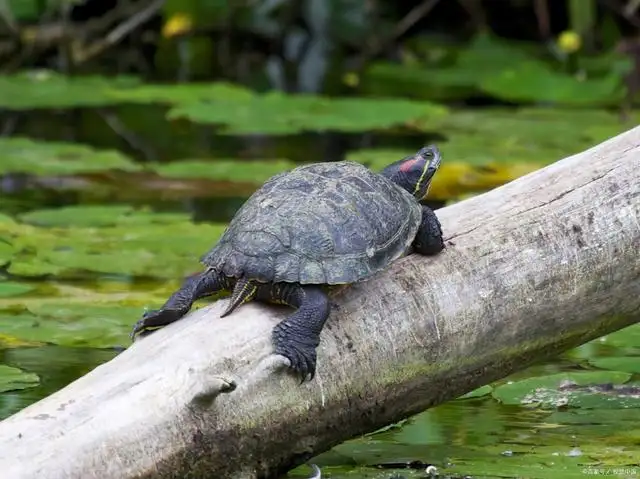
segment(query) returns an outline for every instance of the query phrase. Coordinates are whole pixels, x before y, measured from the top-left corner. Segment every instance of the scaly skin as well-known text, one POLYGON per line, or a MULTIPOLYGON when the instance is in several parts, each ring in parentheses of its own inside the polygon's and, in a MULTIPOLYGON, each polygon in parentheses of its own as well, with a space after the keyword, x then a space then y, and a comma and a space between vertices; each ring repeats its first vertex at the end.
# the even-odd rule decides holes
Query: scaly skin
MULTIPOLYGON (((316 349, 319 344, 321 331, 329 315, 330 309, 328 296, 320 287, 310 286, 303 286, 297 283, 254 283, 255 287, 252 297, 264 302, 287 305, 296 308, 295 312, 276 326, 273 331, 272 338, 276 354, 282 355, 289 360, 291 369, 304 381, 312 379, 315 374, 317 353, 316 349)), ((160 309, 146 312, 141 320, 136 323, 131 334, 132 338, 141 333, 167 325, 178 320, 186 314, 197 299, 228 289, 235 280, 218 275, 211 269, 201 274, 195 275, 185 280, 181 288, 172 295, 160 309)), ((221 316, 229 314, 245 301, 241 301, 226 310, 221 316)), ((243 280, 234 283, 243 289, 246 284, 243 280)))

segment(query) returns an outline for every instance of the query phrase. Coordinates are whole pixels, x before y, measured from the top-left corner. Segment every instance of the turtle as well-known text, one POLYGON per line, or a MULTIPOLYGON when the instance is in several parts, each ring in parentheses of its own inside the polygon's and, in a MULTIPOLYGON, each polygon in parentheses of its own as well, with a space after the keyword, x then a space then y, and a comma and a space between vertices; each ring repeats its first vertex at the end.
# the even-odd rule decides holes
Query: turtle
POLYGON ((428 145, 416 153, 388 165, 378 173, 359 163, 348 161, 309 163, 271 177, 240 207, 213 248, 200 258, 205 270, 185 279, 180 288, 171 295, 160 309, 147 311, 133 327, 131 337, 168 325, 185 316, 196 300, 224 291, 231 291, 230 301, 220 317, 228 316, 239 306, 251 300, 288 305, 296 310, 273 328, 272 337, 274 351, 288 360, 288 367, 304 381, 314 379, 320 335, 331 309, 328 294, 331 288, 365 280, 406 254, 434 255, 445 249, 441 225, 434 211, 420 202, 427 194, 433 177, 440 165, 442 156, 436 145, 428 145))

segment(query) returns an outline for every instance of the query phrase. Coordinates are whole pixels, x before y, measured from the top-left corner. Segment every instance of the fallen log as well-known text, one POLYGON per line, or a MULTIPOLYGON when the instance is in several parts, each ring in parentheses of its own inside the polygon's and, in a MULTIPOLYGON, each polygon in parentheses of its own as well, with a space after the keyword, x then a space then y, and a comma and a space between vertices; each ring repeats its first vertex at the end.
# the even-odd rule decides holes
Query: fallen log
POLYGON ((346 288, 333 298, 336 305, 322 335, 316 379, 301 386, 283 369, 281 359, 271 355, 270 330, 289 311, 252 302, 223 320, 218 317, 227 301, 208 306, 134 344, 131 348, 63 389, 0 423, 0 469, 3 477, 60 479, 85 478, 266 478, 275 476, 340 442, 397 421, 590 340, 626 326, 640 319, 640 126, 591 149, 558 162, 497 189, 438 211, 446 235, 447 249, 437 257, 406 256, 369 281, 346 288))

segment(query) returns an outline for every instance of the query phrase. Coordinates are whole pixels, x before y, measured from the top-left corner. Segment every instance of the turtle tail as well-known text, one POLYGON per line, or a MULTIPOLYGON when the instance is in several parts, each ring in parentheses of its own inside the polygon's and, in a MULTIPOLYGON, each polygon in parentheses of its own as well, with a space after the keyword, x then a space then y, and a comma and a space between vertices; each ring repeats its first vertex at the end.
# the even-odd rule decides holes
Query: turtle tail
POLYGON ((236 308, 244 303, 248 302, 255 298, 258 286, 255 282, 242 277, 243 278, 238 279, 235 285, 226 309, 219 317, 225 317, 235 310, 236 308))

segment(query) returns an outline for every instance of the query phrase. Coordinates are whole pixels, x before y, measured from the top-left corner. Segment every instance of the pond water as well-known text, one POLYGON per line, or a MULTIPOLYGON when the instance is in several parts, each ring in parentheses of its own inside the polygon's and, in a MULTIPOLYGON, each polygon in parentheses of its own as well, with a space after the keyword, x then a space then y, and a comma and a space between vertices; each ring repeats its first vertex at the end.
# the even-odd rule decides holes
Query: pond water
MULTIPOLYGON (((74 145, 1 139, 0 166, 0 266, 0 420, 53 392, 115 356, 128 343, 128 331, 144 309, 161 303, 186 274, 198 270, 198 257, 211 246, 239 205, 264 179, 296 162, 350 158, 376 168, 435 139, 445 154, 445 165, 432 190, 435 207, 492 188, 547 163, 589 147, 627 128, 613 113, 598 110, 577 112, 534 108, 457 111, 428 133, 382 134, 362 133, 223 136, 178 122, 169 128, 150 121, 155 111, 148 112, 136 131, 147 145, 137 149, 103 129, 89 111, 51 126, 51 118, 28 116, 16 134, 61 141, 65 121, 72 128, 74 145)), ((443 477, 568 478, 598 475, 627 478, 640 477, 640 328, 639 324, 579 347, 549 362, 534 367, 373 434, 343 444, 312 460, 323 468, 323 477, 352 478, 426 477, 425 466, 434 465, 443 477), (566 381, 572 380, 580 387, 568 389, 566 381)), ((141 114, 133 107, 123 107, 119 113, 124 119, 141 114)), ((309 477, 310 468, 302 466, 288 476, 309 477)))

